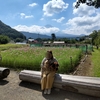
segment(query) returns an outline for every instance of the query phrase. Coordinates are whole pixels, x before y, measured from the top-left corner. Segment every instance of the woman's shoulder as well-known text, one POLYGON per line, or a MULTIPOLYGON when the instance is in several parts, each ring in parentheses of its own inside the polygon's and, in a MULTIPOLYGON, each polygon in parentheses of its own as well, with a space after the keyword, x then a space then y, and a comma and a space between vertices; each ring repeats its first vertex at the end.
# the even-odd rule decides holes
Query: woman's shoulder
POLYGON ((57 60, 54 56, 53 59, 54 61, 58 61, 57 60))
POLYGON ((56 57, 53 57, 53 59, 56 59, 56 57))
POLYGON ((44 62, 46 59, 46 57, 44 57, 43 60, 44 62))

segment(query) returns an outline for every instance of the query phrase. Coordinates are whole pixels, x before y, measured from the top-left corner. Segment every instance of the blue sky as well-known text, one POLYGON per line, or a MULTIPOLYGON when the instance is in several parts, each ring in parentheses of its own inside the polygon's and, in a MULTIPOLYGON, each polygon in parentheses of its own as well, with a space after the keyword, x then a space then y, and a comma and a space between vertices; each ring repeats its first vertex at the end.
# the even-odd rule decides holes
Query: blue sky
POLYGON ((19 31, 24 31, 34 33, 45 34, 49 35, 53 33, 54 33, 57 35, 59 33, 70 34, 74 34, 78 35, 80 34, 84 34, 88 35, 89 34, 94 30, 100 30, 100 9, 95 9, 94 7, 90 7, 83 4, 81 4, 81 5, 78 9, 74 8, 74 5, 76 0, 5 0, 0 0, 0 20, 6 24, 19 31))

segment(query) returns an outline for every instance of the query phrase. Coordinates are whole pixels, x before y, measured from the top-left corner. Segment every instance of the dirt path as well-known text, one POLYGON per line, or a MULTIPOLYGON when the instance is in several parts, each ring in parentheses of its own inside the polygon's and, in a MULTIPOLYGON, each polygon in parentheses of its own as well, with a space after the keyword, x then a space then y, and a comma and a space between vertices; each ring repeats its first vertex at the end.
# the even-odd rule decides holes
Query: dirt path
POLYGON ((52 91, 51 95, 43 95, 43 94, 40 89, 40 85, 28 82, 24 82, 20 81, 18 75, 19 77, 19 73, 15 71, 11 71, 10 75, 5 79, 4 80, 0 80, 0 100, 100 100, 100 98, 97 98, 85 95, 74 93, 62 90, 61 90, 54 88, 53 87, 52 91))
POLYGON ((79 65, 77 66, 75 70, 72 74, 74 75, 83 76, 92 76, 91 69, 92 71, 92 64, 91 59, 91 55, 88 55, 84 56, 84 57, 81 61, 79 65))

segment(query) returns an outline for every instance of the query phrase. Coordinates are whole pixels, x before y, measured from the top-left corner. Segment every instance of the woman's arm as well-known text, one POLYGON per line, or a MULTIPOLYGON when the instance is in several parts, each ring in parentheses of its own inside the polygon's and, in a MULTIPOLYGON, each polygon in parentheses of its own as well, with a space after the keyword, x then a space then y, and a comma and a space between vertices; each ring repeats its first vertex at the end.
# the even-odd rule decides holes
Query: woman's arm
POLYGON ((44 63, 46 59, 47 58, 44 58, 41 63, 41 78, 43 75, 43 71, 44 63))
POLYGON ((46 58, 44 58, 41 63, 41 69, 44 65, 44 61, 45 63, 46 58))

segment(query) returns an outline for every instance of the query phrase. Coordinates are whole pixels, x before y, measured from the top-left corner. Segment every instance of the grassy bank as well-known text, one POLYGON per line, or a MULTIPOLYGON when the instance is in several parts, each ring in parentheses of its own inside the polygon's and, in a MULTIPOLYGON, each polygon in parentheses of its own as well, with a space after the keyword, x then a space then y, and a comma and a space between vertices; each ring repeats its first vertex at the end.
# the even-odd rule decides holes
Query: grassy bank
POLYGON ((92 73, 93 75, 92 76, 96 77, 100 77, 100 48, 99 50, 95 49, 94 48, 94 52, 92 54, 92 62, 93 66, 92 73))
POLYGON ((27 47, 20 47, 19 49, 19 47, 15 49, 14 48, 6 49, 4 52, 4 50, 2 51, 1 49, 2 61, 0 64, 0 66, 9 67, 15 69, 27 69, 36 70, 40 70, 40 66, 41 62, 45 55, 45 52, 48 50, 52 50, 54 55, 58 61, 60 66, 59 67, 59 71, 57 72, 62 73, 67 73, 71 71, 78 63, 80 59, 82 52, 81 54, 81 50, 77 49, 68 48, 56 47, 57 48, 53 47, 37 47, 33 48, 27 47))

